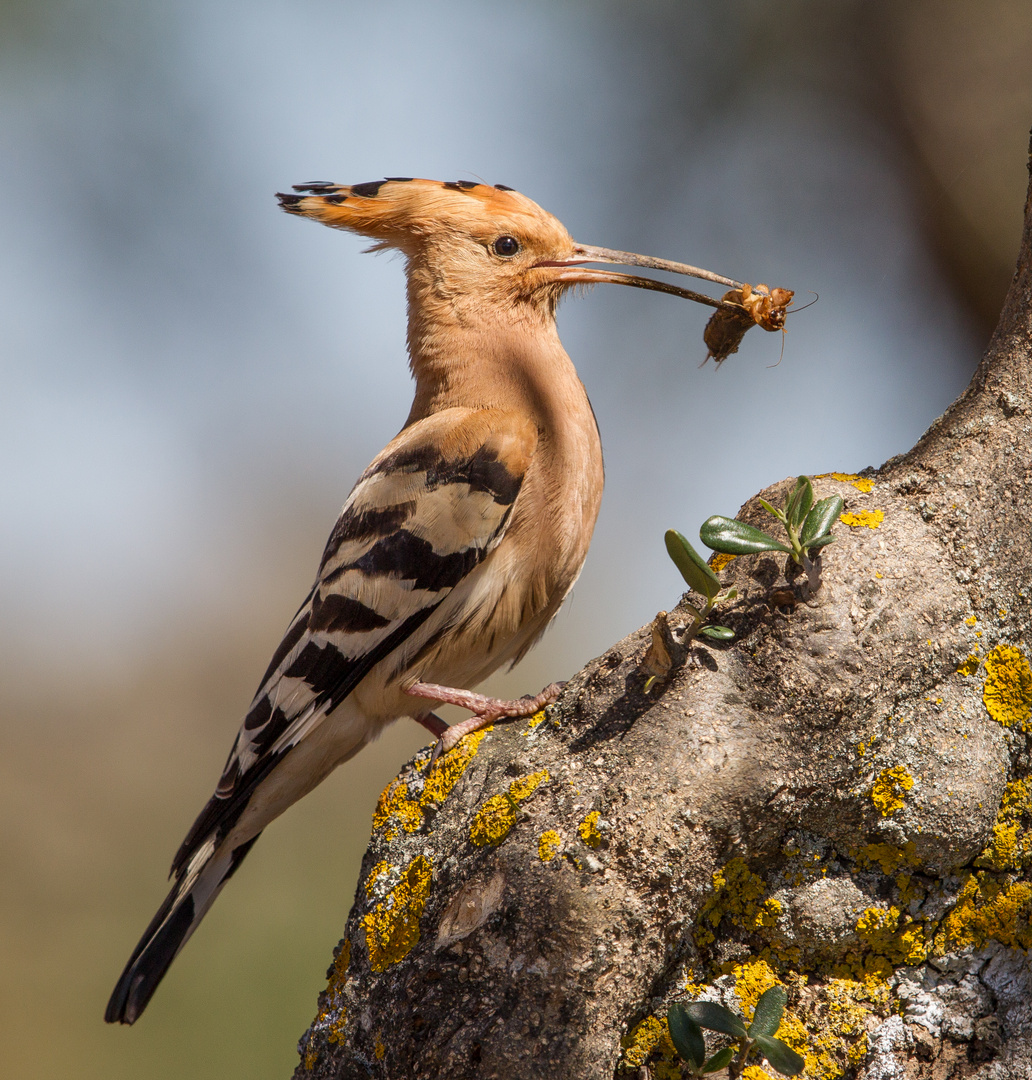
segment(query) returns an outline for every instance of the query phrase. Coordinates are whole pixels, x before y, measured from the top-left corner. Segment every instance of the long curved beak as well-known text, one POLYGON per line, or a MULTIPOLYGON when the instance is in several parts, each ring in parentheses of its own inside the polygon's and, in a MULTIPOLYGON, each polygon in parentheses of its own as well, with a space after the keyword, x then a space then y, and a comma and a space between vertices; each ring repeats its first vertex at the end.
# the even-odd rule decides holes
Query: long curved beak
POLYGON ((718 309, 709 321, 703 336, 711 356, 719 363, 736 351, 745 334, 751 326, 758 325, 768 331, 784 330, 787 307, 792 303, 793 291, 781 288, 770 289, 766 284, 751 285, 690 265, 647 256, 575 243, 572 255, 566 259, 538 262, 535 267, 552 269, 550 280, 570 285, 581 284, 614 283, 676 295, 718 309), (728 290, 718 299, 664 282, 636 275, 584 266, 592 262, 627 264, 678 273, 724 285, 728 290))
POLYGON ((602 262, 639 266, 687 275, 718 283, 732 289, 741 288, 741 283, 727 277, 690 265, 652 257, 587 245, 576 244, 573 257, 564 260, 544 261, 535 264, 535 268, 553 268, 557 271, 552 280, 570 284, 585 284, 608 283, 619 284, 672 294, 717 308, 737 306, 688 289, 637 275, 588 267, 583 264, 602 262))
POLYGON ((585 245, 576 244, 575 249, 577 262, 604 262, 631 265, 667 271, 711 281, 732 288, 740 288, 742 283, 730 278, 687 264, 632 253, 585 245))

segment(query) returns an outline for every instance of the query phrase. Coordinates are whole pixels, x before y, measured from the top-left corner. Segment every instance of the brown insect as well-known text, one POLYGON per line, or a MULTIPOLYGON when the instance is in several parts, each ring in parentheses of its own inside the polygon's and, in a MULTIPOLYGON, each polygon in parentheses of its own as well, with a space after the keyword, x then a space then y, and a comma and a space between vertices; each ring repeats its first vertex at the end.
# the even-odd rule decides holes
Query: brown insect
POLYGON ((710 319, 704 332, 704 340, 709 350, 706 360, 713 357, 718 364, 737 351, 745 334, 752 326, 757 325, 768 331, 784 330, 787 310, 794 297, 794 291, 777 287, 773 289, 762 283, 755 286, 745 283, 723 294, 722 305, 710 319))

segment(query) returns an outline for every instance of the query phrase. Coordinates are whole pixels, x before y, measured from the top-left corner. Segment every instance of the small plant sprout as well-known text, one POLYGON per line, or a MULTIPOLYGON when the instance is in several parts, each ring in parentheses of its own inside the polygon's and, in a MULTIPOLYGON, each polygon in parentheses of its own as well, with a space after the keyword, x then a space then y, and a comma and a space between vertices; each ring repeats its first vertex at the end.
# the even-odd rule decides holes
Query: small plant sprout
POLYGON ((843 500, 838 495, 823 499, 815 504, 812 485, 808 476, 799 476, 783 510, 778 509, 763 499, 759 500, 762 506, 782 524, 788 536, 788 546, 761 530, 738 520, 717 515, 708 518, 700 530, 700 540, 715 551, 735 555, 751 554, 767 551, 783 552, 806 571, 810 588, 814 592, 820 585, 820 550, 835 539, 829 531, 843 510, 843 500))
POLYGON ((690 1076, 699 1077, 727 1068, 729 1080, 736 1080, 741 1076, 749 1058, 754 1052, 777 1072, 793 1078, 803 1072, 805 1060, 782 1040, 775 1037, 780 1025, 788 995, 782 986, 774 986, 765 991, 758 1000, 751 1023, 747 1024, 742 1016, 715 1002, 701 1001, 685 1005, 679 1002, 673 1004, 668 1011, 668 1024, 673 1045, 688 1067, 690 1076), (702 1028, 719 1032, 735 1039, 738 1044, 723 1048, 707 1058, 702 1028))
POLYGON ((693 622, 682 635, 682 644, 686 645, 698 635, 720 641, 730 641, 734 635, 730 628, 716 625, 705 625, 707 617, 717 604, 735 599, 738 595, 735 588, 723 590, 719 580, 706 561, 680 532, 670 529, 665 533, 665 542, 668 553, 691 590, 705 596, 705 602, 701 609, 686 603, 687 610, 693 616, 693 622))
POLYGON ((667 551, 690 589, 701 594, 705 601, 701 608, 685 601, 684 605, 691 617, 691 623, 675 633, 664 610, 659 612, 651 626, 651 643, 641 666, 649 676, 644 686, 644 693, 648 693, 657 680, 663 680, 686 657, 692 641, 699 635, 722 641, 731 640, 734 635, 732 630, 724 626, 706 625, 706 621, 714 607, 721 602, 736 599, 737 589, 723 590, 719 580, 703 558, 677 530, 668 530, 665 536, 667 551))
POLYGON ((725 1047, 707 1058, 704 1038, 701 1026, 689 1013, 683 1004, 675 1003, 669 1008, 667 1018, 672 1043, 680 1056, 688 1066, 690 1076, 697 1077, 720 1071, 728 1067, 735 1055, 735 1047, 731 1046, 725 1047))

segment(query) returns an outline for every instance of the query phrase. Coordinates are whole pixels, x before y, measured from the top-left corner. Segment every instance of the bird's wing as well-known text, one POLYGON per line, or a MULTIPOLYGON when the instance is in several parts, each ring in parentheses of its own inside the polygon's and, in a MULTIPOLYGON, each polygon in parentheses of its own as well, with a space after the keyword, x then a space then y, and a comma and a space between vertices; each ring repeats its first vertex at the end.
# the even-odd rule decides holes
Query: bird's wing
POLYGON ((293 619, 273 657, 243 723, 216 790, 185 839, 173 863, 172 873, 180 873, 199 846, 215 833, 217 842, 229 832, 258 786, 284 756, 340 704, 370 670, 418 629, 500 542, 537 443, 537 426, 516 413, 497 409, 452 409, 434 414, 405 428, 366 470, 345 503, 323 555, 315 585, 293 619))

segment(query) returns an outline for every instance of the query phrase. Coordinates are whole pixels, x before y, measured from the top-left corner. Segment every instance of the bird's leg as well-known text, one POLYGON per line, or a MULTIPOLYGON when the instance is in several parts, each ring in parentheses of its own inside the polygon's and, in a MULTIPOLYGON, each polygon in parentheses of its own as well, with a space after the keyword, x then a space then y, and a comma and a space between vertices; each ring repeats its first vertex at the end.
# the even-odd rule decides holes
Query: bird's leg
POLYGON ((450 726, 433 712, 429 712, 412 718, 418 723, 429 731, 434 737, 439 739, 450 726))
MULTIPOLYGON (((532 716, 543 708, 557 699, 565 683, 552 683, 535 696, 527 696, 514 700, 505 700, 493 698, 467 690, 428 683, 416 682, 405 691, 412 696, 429 699, 444 704, 453 704, 470 710, 474 715, 464 721, 436 731, 421 719, 421 723, 439 737, 432 761, 442 753, 451 750, 464 736, 501 720, 517 719, 532 716)), ((432 713, 428 715, 439 724, 443 722, 432 713)))

